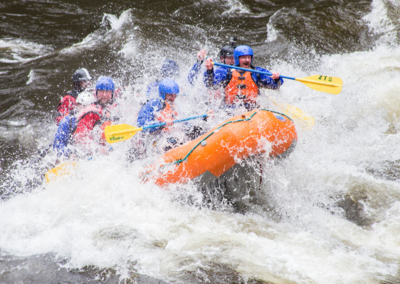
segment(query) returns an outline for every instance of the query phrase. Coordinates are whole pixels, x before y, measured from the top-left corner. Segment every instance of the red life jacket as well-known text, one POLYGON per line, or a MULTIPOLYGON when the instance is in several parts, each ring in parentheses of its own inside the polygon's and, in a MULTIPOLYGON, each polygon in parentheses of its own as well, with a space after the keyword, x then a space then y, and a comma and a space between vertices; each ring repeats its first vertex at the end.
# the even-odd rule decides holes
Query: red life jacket
MULTIPOLYGON (((164 122, 169 123, 173 121, 178 115, 177 111, 172 107, 169 103, 165 102, 165 107, 166 108, 162 109, 157 118, 161 123, 164 122)), ((163 130, 166 131, 168 131, 168 127, 164 126, 163 130)))
POLYGON ((100 127, 101 135, 100 142, 106 145, 107 143, 105 136, 105 132, 104 134, 105 127, 110 125, 114 122, 119 120, 119 115, 117 107, 119 105, 114 101, 113 100, 112 104, 108 105, 107 106, 103 111, 102 119, 101 119, 103 122, 100 127))
POLYGON ((231 105, 239 102, 255 104, 257 97, 259 94, 259 89, 252 77, 250 72, 246 71, 242 72, 238 72, 237 70, 232 70, 231 78, 229 82, 225 88, 225 103, 231 105))
POLYGON ((59 114, 56 118, 55 121, 57 125, 58 125, 63 118, 69 114, 69 112, 76 108, 76 99, 75 97, 68 94, 67 95, 63 97, 58 106, 57 110, 59 114))
POLYGON ((114 100, 111 104, 107 105, 105 109, 103 109, 103 119, 105 120, 112 121, 117 117, 119 117, 119 113, 117 108, 118 104, 114 100))
POLYGON ((94 127, 99 124, 103 116, 103 110, 101 106, 97 104, 92 104, 82 108, 76 115, 76 125, 74 130, 73 128, 73 135, 75 142, 82 143, 86 143, 93 138, 92 132, 94 127))

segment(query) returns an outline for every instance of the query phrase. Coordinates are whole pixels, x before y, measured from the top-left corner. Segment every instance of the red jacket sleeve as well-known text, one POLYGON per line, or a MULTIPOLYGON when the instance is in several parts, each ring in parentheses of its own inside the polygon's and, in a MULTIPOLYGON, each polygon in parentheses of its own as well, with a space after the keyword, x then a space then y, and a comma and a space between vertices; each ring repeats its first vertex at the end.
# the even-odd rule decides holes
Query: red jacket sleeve
POLYGON ((74 97, 67 95, 63 97, 63 98, 60 102, 57 109, 60 114, 61 115, 65 116, 72 110, 76 107, 76 100, 74 97))

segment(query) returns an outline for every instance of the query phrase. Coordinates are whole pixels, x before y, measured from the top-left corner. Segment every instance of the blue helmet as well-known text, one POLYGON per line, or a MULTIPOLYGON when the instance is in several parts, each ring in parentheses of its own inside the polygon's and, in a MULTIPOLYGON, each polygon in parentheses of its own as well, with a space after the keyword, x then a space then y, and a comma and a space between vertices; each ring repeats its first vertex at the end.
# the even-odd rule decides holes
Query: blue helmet
POLYGON ((114 83, 112 79, 107 77, 102 77, 97 81, 95 89, 98 90, 102 90, 113 91, 113 92, 115 91, 115 87, 114 83))
POLYGON ((239 66, 239 57, 242 56, 250 55, 252 58, 251 62, 252 64, 253 56, 253 52, 251 48, 249 46, 245 45, 241 45, 236 47, 233 53, 235 64, 235 65, 239 66))
POLYGON ((178 76, 179 74, 179 67, 175 61, 171 60, 165 60, 160 70, 160 74, 162 78, 173 78, 178 76))
POLYGON ((159 87, 159 95, 164 101, 165 99, 165 94, 178 94, 179 92, 179 87, 177 83, 174 80, 170 79, 164 79, 160 82, 159 87))

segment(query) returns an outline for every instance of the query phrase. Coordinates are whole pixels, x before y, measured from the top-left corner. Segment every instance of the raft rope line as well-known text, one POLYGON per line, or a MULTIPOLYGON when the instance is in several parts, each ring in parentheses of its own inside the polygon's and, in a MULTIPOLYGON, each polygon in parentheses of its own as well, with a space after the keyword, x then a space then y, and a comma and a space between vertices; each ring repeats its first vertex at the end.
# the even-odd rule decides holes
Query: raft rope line
MULTIPOLYGON (((278 114, 286 117, 290 120, 292 121, 292 119, 288 116, 282 113, 276 111, 272 111, 267 109, 260 109, 259 111, 255 111, 250 117, 236 120, 227 122, 223 124, 208 135, 204 138, 192 148, 192 150, 183 158, 182 159, 171 162, 165 165, 163 165, 157 170, 162 170, 163 168, 168 166, 172 164, 179 164, 185 161, 190 155, 202 142, 206 140, 212 135, 220 129, 226 125, 227 125, 231 123, 235 123, 244 121, 248 121, 252 119, 252 117, 260 111, 266 111, 278 114)), ((151 172, 147 173, 150 174, 150 173, 151 172)))

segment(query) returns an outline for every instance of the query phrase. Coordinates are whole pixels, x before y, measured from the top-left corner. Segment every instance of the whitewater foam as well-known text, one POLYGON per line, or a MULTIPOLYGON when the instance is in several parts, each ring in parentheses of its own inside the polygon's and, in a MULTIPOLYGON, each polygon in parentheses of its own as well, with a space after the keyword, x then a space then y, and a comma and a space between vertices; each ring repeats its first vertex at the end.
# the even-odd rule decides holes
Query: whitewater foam
MULTIPOLYGON (((269 164, 264 169, 261 191, 263 195, 245 215, 202 208, 182 201, 198 194, 196 187, 191 183, 162 189, 150 183, 142 184, 138 176, 146 163, 141 161, 127 163, 125 155, 131 141, 115 144, 114 151, 107 157, 96 157, 91 161, 81 161, 79 171, 52 184, 43 183, 30 193, 26 192, 0 204, 0 223, 0 247, 2 251, 18 256, 52 253, 67 261, 65 267, 80 268, 90 265, 115 268, 124 275, 136 272, 174 281, 215 273, 235 272, 247 279, 260 279, 265 281, 335 283, 376 282, 388 276, 396 277, 400 255, 398 247, 400 187, 398 182, 371 175, 366 167, 400 159, 398 124, 400 48, 381 44, 369 51, 319 56, 317 63, 304 61, 297 65, 273 59, 270 68, 288 76, 302 77, 319 74, 341 77, 344 82, 342 94, 336 95, 317 92, 298 82, 286 80, 280 91, 269 91, 268 94, 282 102, 292 104, 315 118, 316 123, 310 131, 298 129, 299 140, 295 150, 287 160, 269 164), (343 202, 352 202, 356 212, 350 212, 343 202), (267 206, 276 218, 270 218, 271 213, 255 208, 267 206), (387 132, 391 124, 395 126, 392 133, 387 132), (355 217, 349 213, 362 215, 355 217)), ((164 58, 173 54, 181 69, 181 76, 177 79, 187 95, 176 102, 183 116, 206 113, 208 107, 203 102, 205 92, 200 79, 194 87, 185 82, 186 72, 196 60, 193 52, 179 50, 157 49, 157 45, 142 50, 137 48, 142 42, 140 37, 133 35, 125 38, 117 52, 123 54, 126 60, 137 65, 125 65, 126 72, 137 71, 134 67, 144 65, 142 72, 124 92, 121 102, 125 114, 121 123, 135 124, 142 90, 155 76, 164 58)), ((101 40, 112 41, 118 32, 124 32, 125 24, 133 19, 127 10, 123 17, 105 16, 112 25, 103 39, 95 32, 80 43, 82 49, 89 49, 101 40)), ((36 172, 21 169, 16 178, 33 177, 36 172)), ((75 52, 80 44, 65 51, 75 52)), ((210 44, 209 49, 218 50, 219 46, 210 44)), ((223 119, 217 115, 213 125, 223 119)), ((29 191, 22 186, 19 192, 29 191)), ((378 8, 381 2, 373 1, 378 8)), ((371 25, 382 25, 371 21, 371 25)))
MULTIPOLYGON (((379 35, 380 39, 379 41, 387 44, 391 44, 397 41, 397 33, 394 25, 392 21, 388 15, 388 8, 386 3, 382 0, 373 0, 371 5, 372 9, 370 13, 363 17, 363 20, 367 21, 370 32, 375 33, 373 34, 379 35)), ((393 2, 393 5, 396 5, 395 2, 393 2)))

